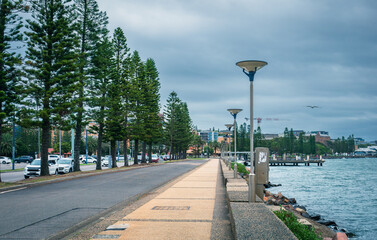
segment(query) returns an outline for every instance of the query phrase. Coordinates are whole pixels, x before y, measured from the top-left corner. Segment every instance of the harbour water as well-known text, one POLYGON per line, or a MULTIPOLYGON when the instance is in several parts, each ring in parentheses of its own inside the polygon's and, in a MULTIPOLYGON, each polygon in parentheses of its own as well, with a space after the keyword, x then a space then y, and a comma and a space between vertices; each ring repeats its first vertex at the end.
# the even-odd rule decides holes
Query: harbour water
POLYGON ((295 197, 298 204, 306 207, 309 214, 319 214, 323 219, 335 221, 339 227, 356 234, 352 239, 377 239, 377 158, 364 158, 359 159, 328 159, 322 166, 313 165, 309 166, 270 166, 270 182, 274 184, 282 184, 282 186, 269 189, 272 193, 282 192, 282 194, 289 198, 295 197))

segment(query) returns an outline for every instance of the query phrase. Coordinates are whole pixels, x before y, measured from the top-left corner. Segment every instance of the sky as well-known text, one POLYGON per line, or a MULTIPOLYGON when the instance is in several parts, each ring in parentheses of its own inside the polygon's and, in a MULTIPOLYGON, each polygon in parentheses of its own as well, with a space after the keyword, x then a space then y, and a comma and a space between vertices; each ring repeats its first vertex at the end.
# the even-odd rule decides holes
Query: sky
POLYGON ((254 0, 192 0, 188 1, 172 0, 98 0, 100 9, 107 12, 110 31, 120 26, 125 33, 130 48, 139 52, 142 59, 153 58, 158 68, 161 85, 161 107, 165 105, 167 97, 172 91, 176 91, 181 100, 187 102, 193 123, 199 129, 225 129, 224 124, 233 123, 233 118, 226 109, 231 108, 240 108, 244 110, 237 115, 238 124, 245 123, 250 115, 250 83, 247 77, 234 63, 245 60, 263 60, 269 64, 256 73, 254 83, 254 117, 265 119, 259 124, 263 133, 282 133, 285 128, 308 131, 328 131, 331 138, 346 137, 352 134, 368 141, 377 140, 377 2, 373 0, 283 0, 258 1, 254 0), (320 108, 307 108, 314 105, 320 108), (265 120, 271 118, 277 120, 265 120))

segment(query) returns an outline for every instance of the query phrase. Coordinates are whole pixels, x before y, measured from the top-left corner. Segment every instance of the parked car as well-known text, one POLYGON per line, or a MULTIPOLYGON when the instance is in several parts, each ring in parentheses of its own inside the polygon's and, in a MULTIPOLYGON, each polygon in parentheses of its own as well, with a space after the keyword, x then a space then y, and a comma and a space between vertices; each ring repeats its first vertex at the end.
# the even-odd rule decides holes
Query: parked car
POLYGON ((11 162, 11 161, 8 157, 4 156, 0 156, 0 163, 5 164, 10 164, 11 162))
POLYGON ((15 159, 15 163, 19 163, 23 162, 30 163, 34 160, 34 158, 30 156, 23 156, 19 157, 15 159))
POLYGON ((58 161, 59 159, 59 155, 48 155, 48 160, 54 160, 58 161))
MULTIPOLYGON (((26 179, 30 177, 31 176, 40 176, 41 164, 41 159, 36 159, 34 160, 24 168, 24 178, 26 179)), ((50 160, 48 161, 49 173, 50 175, 54 174, 58 174, 58 172, 56 162, 55 160, 50 160)))
POLYGON ((157 163, 159 160, 159 156, 156 154, 152 154, 151 161, 157 163))
POLYGON ((108 167, 109 165, 109 160, 108 159, 105 159, 101 160, 101 163, 103 167, 108 167))
POLYGON ((58 161, 58 173, 67 173, 72 172, 74 168, 73 169, 74 165, 74 160, 73 160, 69 158, 63 158, 58 161))
MULTIPOLYGON (((87 162, 90 163, 96 163, 97 161, 97 159, 90 156, 87 157, 87 162)), ((86 163, 86 156, 83 156, 82 161, 82 163, 86 163)))

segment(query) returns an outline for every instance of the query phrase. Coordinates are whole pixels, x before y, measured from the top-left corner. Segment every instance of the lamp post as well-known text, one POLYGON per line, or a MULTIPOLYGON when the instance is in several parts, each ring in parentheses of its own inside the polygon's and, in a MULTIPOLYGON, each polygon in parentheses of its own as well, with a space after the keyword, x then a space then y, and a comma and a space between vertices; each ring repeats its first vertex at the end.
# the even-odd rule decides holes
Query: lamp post
POLYGON ((243 110, 241 109, 227 109, 234 118, 234 128, 233 126, 234 132, 234 155, 235 159, 234 166, 234 178, 237 178, 238 174, 237 173, 237 161, 236 163, 237 158, 236 143, 236 128, 237 130, 236 120, 237 114, 243 110))
POLYGON ((86 149, 86 157, 85 164, 88 164, 88 139, 87 130, 87 126, 85 126, 85 135, 86 149))
POLYGON ((257 70, 258 70, 267 65, 267 62, 263 61, 253 60, 249 60, 245 61, 240 61, 235 64, 241 68, 242 68, 243 72, 249 77, 250 83, 250 154, 251 170, 249 176, 249 189, 248 198, 249 202, 255 202, 256 200, 256 192, 255 169, 254 151, 253 144, 253 86, 254 76, 257 70))
POLYGON ((231 129, 233 126, 233 124, 225 124, 225 125, 227 128, 229 132, 229 139, 228 137, 229 141, 229 150, 228 161, 228 165, 230 171, 231 168, 231 163, 230 159, 231 155, 231 147, 230 143, 231 135, 231 129))

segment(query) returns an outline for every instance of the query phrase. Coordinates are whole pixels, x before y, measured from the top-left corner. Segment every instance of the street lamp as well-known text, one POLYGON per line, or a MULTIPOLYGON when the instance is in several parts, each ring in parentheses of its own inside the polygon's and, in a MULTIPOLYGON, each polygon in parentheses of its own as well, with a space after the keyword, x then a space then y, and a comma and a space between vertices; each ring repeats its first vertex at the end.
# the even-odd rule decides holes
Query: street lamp
POLYGON ((236 117, 238 113, 242 111, 242 109, 227 109, 234 118, 234 155, 235 159, 234 166, 234 178, 237 178, 238 174, 237 176, 237 164, 236 159, 237 161, 236 144, 236 131, 237 127, 236 122, 236 117))
POLYGON ((250 83, 250 154, 251 170, 249 176, 249 191, 248 198, 249 202, 255 202, 256 200, 256 191, 255 172, 255 168, 253 142, 253 86, 254 76, 257 70, 258 70, 267 65, 267 62, 263 61, 252 60, 249 60, 245 61, 241 61, 236 63, 236 65, 242 68, 243 72, 249 77, 250 83))
POLYGON ((231 136, 231 129, 233 126, 233 124, 225 124, 225 125, 227 128, 229 132, 229 139, 228 137, 229 141, 229 150, 228 161, 228 165, 230 171, 231 168, 231 164, 230 160, 231 154, 231 146, 230 142, 231 136))

